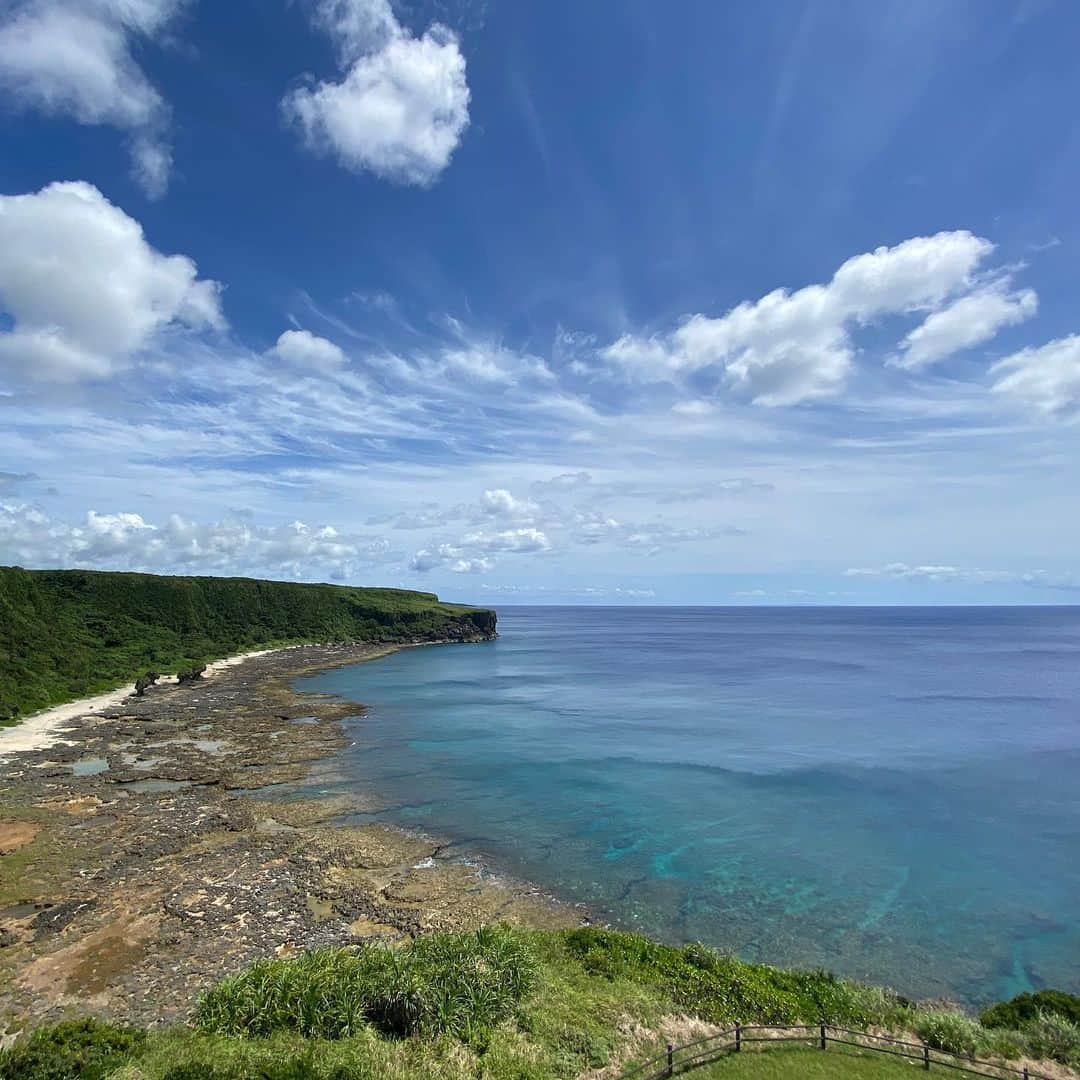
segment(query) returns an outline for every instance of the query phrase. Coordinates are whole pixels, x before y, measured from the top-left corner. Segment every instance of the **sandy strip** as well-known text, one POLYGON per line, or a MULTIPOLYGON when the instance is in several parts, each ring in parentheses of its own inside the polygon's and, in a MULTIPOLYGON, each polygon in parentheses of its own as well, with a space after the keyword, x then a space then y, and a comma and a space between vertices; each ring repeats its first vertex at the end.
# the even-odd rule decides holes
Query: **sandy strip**
MULTIPOLYGON (((13 753, 41 750, 57 744, 71 745, 71 740, 63 738, 73 721, 117 706, 134 693, 134 684, 128 684, 118 689, 50 708, 26 718, 12 728, 0 728, 0 758, 13 753)), ((215 661, 207 665, 204 677, 236 665, 249 658, 265 655, 278 650, 268 649, 244 653, 215 661)), ((164 676, 157 681, 159 685, 177 682, 176 676, 164 676)))

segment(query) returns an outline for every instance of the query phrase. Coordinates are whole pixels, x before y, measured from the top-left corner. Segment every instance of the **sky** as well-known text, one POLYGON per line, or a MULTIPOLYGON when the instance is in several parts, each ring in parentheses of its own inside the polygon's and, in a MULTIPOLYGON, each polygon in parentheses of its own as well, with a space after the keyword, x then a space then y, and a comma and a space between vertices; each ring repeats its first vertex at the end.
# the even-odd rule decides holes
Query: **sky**
POLYGON ((1066 0, 773 0, 769 4, 671 0, 0 0, 0 563, 399 585, 484 604, 1080 604, 1080 304, 1079 6, 1066 0))

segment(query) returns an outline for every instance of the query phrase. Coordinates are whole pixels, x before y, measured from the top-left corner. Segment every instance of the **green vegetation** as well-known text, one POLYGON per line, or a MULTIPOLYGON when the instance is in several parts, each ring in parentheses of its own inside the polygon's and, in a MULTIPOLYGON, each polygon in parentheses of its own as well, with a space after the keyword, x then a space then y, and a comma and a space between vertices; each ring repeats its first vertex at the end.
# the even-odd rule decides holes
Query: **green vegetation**
POLYGON ((473 933, 443 934, 422 938, 397 951, 372 946, 354 952, 340 949, 315 951, 295 959, 263 961, 214 987, 199 1003, 194 1022, 200 1030, 213 1034, 264 1036, 289 1029, 310 1038, 345 1039, 370 1026, 383 1035, 399 1038, 417 1034, 454 1036, 473 1043, 486 1039, 495 1025, 509 1017, 535 981, 536 965, 525 938, 505 928, 491 927, 473 933))
POLYGON ((1041 1015, 1060 1017, 1080 1025, 1080 996, 1050 989, 1019 994, 1009 1001, 996 1004, 983 1012, 980 1019, 983 1026, 993 1028, 1019 1028, 1035 1020, 1041 1015))
POLYGON ((434 594, 396 590, 264 581, 238 578, 178 577, 81 571, 33 571, 0 566, 0 723, 51 705, 122 685, 147 671, 174 672, 242 651, 271 646, 316 642, 382 642, 489 634, 495 630, 494 612, 441 603, 434 594))
POLYGON ((10 1080, 99 1080, 112 1074, 141 1049, 145 1042, 143 1033, 90 1019, 82 1019, 60 1023, 37 1031, 8 1054, 0 1054, 0 1076, 10 1080))
POLYGON ((912 1080, 913 1072, 911 1063, 872 1053, 854 1053, 832 1046, 824 1053, 815 1049, 781 1046, 728 1055, 711 1065, 690 1074, 693 1080, 789 1080, 796 1078, 800 1080, 912 1080))
MULTIPOLYGON (((509 1080, 569 1079, 606 1064, 620 1070, 657 1054, 669 1036, 679 1043, 701 1034, 700 1020, 782 1024, 817 1021, 822 1014, 835 1024, 918 1033, 942 1049, 988 1057, 1027 1054, 1080 1065, 1077 1028, 1065 1017, 1039 1012, 1016 1031, 985 1027, 961 1014, 918 1010, 900 997, 820 972, 801 973, 741 962, 696 945, 674 949, 638 936, 603 930, 527 931, 498 927, 471 933, 433 934, 397 950, 377 946, 313 952, 297 958, 266 960, 212 988, 195 1007, 191 1025, 140 1034, 94 1022, 41 1029, 0 1056, 0 1076, 14 1080, 63 1080, 72 1075, 114 1080, 410 1080, 414 1078, 509 1080)), ((911 1065, 830 1046, 826 1053, 783 1045, 727 1058, 693 1076, 890 1078, 911 1065)))
POLYGON ((752 1020, 767 1024, 817 1023, 822 1018, 835 1025, 860 1026, 880 1019, 897 1004, 880 991, 851 983, 824 971, 800 972, 744 962, 697 944, 674 949, 641 936, 588 928, 566 933, 567 950, 579 959, 587 973, 612 979, 629 978, 669 995, 687 1013, 718 1023, 752 1020))

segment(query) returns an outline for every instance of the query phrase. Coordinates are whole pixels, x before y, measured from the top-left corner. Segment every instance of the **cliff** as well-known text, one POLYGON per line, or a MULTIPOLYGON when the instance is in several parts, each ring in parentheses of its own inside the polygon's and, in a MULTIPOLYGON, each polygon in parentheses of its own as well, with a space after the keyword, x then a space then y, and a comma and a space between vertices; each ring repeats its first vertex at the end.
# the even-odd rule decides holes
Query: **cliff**
POLYGON ((474 641, 495 637, 496 614, 492 611, 442 603, 435 594, 401 590, 267 581, 243 578, 178 577, 76 570, 30 571, 15 567, 0 567, 0 721, 132 681, 147 670, 170 672, 250 649, 308 642, 409 642, 443 640, 474 641))

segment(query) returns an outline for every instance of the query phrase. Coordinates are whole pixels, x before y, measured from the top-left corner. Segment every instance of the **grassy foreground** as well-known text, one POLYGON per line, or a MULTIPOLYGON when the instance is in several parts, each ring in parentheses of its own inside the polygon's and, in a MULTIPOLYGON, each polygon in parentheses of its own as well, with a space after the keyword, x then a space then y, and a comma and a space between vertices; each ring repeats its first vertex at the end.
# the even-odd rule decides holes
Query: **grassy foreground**
MULTIPOLYGON (((666 947, 642 937, 605 930, 527 931, 492 926, 473 933, 435 934, 395 951, 377 946, 315 952, 295 958, 267 960, 217 985, 195 1005, 189 1026, 143 1032, 85 1019, 36 1030, 0 1056, 0 1075, 7 1080, 248 1080, 410 1080, 414 1078, 517 1080, 578 1077, 606 1065, 610 1077, 657 1052, 669 1038, 677 1044, 708 1031, 706 1023, 817 1023, 917 1033, 939 1049, 1009 1058, 1024 1054, 1080 1066, 1080 1028, 1062 1015, 1036 1007, 1034 1018, 1018 1029, 990 1027, 961 1014, 919 1010, 898 996, 818 972, 795 972, 742 962, 700 946, 666 947)), ((717 1063, 698 1076, 898 1076, 892 1059, 777 1047, 717 1063)), ((1060 994, 1058 1004, 1069 1010, 1080 999, 1060 994)))
POLYGON ((880 1055, 865 1053, 858 1055, 831 1048, 823 1054, 820 1050, 786 1047, 775 1048, 731 1055, 692 1074, 695 1080, 788 1080, 795 1077, 801 1080, 913 1080, 912 1064, 880 1055))
POLYGON ((168 577, 144 574, 78 571, 29 571, 14 567, 0 567, 0 724, 48 706, 119 686, 150 670, 167 673, 259 647, 316 642, 383 642, 492 633, 496 624, 494 612, 441 603, 434 594, 397 590, 208 577, 168 577))

